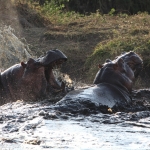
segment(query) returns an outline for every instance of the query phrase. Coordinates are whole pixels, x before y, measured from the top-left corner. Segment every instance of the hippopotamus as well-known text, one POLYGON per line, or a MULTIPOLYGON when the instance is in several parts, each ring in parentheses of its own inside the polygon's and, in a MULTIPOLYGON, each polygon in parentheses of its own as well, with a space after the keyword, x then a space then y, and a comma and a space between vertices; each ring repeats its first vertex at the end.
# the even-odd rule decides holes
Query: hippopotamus
POLYGON ((134 75, 136 79, 137 78, 143 68, 143 62, 139 55, 136 53, 132 51, 128 52, 125 52, 121 54, 121 55, 116 57, 116 59, 121 58, 125 61, 130 68, 134 71, 134 75))
MULTIPOLYGON (((128 52, 125 52, 121 54, 122 55, 116 57, 115 59, 118 60, 119 58, 123 59, 126 64, 131 68, 134 73, 134 77, 137 78, 141 71, 143 67, 143 62, 141 58, 140 59, 139 55, 132 51, 128 52)), ((105 61, 105 64, 101 65, 99 63, 99 67, 100 69, 97 74, 95 78, 93 83, 96 84, 98 84, 99 83, 97 75, 100 75, 101 69, 102 67, 106 65, 106 63, 108 63, 112 61, 113 60, 108 59, 105 61)))
POLYGON ((55 50, 49 50, 46 54, 46 55, 41 57, 37 59, 30 58, 27 62, 21 62, 20 64, 16 64, 9 68, 3 72, 1 72, 0 81, 0 105, 2 105, 8 102, 13 102, 20 99, 25 100, 30 100, 35 101, 44 96, 47 95, 50 90, 54 90, 56 89, 63 90, 64 86, 59 85, 55 79, 52 69, 56 66, 60 65, 68 59, 64 53, 57 49, 53 49, 55 50))
POLYGON ((134 72, 131 67, 127 64, 123 58, 119 57, 112 61, 110 60, 100 66, 100 69, 96 75, 94 82, 95 86, 86 88, 84 89, 75 90, 70 92, 62 99, 58 102, 56 103, 55 108, 56 109, 61 111, 72 112, 76 112, 80 111, 84 109, 92 110, 103 108, 100 106, 106 106, 107 109, 113 109, 122 106, 126 106, 130 105, 132 100, 131 95, 132 87, 134 79, 135 79, 134 72))
POLYGON ((142 69, 143 62, 139 55, 134 52, 130 51, 130 52, 123 53, 119 56, 116 57, 113 61, 109 59, 107 59, 105 63, 103 65, 99 65, 99 70, 95 77, 94 82, 95 86, 77 90, 73 91, 72 91, 66 95, 63 99, 56 103, 55 109, 57 109, 63 111, 67 111, 75 113, 76 112, 86 112, 87 110, 92 111, 98 110, 102 112, 109 112, 106 110, 122 110, 125 108, 129 108, 132 104, 132 96, 131 98, 132 87, 133 83, 138 76, 140 72, 142 69))

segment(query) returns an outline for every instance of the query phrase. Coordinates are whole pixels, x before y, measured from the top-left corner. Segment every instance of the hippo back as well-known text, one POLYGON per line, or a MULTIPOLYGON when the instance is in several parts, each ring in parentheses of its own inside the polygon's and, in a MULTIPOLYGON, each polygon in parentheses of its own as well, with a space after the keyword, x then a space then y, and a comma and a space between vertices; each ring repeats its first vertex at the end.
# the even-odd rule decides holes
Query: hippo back
POLYGON ((3 72, 1 74, 1 85, 0 90, 1 96, 1 100, 0 104, 2 104, 6 103, 10 101, 14 101, 16 97, 17 91, 16 93, 17 89, 17 85, 18 81, 21 77, 23 73, 24 69, 22 68, 20 64, 15 64, 17 65, 14 65, 3 72))
POLYGON ((110 107, 108 108, 112 108, 117 105, 126 105, 130 103, 131 103, 131 99, 128 92, 125 90, 123 90, 114 85, 106 83, 101 83, 97 85, 89 88, 81 89, 69 92, 63 99, 55 104, 58 105, 62 106, 67 109, 69 108, 67 107, 75 107, 75 106, 79 109, 80 107, 80 109, 84 107, 84 101, 90 101, 91 104, 91 102, 96 106, 94 107, 99 107, 100 105, 104 105, 110 107))

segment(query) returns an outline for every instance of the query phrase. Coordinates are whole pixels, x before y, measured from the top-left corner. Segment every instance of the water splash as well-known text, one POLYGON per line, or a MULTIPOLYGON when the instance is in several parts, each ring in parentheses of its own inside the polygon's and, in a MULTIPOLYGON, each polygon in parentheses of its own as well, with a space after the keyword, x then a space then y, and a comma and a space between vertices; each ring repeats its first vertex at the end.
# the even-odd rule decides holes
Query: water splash
POLYGON ((28 51, 30 51, 28 47, 17 38, 14 33, 14 29, 9 26, 0 26, 0 70, 2 70, 6 69, 11 66, 22 61, 26 61, 31 56, 28 51))
POLYGON ((58 83, 61 84, 61 82, 64 82, 66 86, 67 89, 77 89, 89 87, 91 85, 85 84, 84 83, 74 80, 72 80, 69 75, 61 72, 60 69, 53 69, 53 73, 58 83))

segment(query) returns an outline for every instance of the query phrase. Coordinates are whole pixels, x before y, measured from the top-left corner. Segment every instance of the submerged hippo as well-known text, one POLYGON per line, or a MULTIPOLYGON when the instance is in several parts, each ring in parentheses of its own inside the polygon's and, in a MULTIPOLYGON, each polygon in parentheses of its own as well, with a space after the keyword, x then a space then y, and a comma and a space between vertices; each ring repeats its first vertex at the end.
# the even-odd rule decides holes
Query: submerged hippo
POLYGON ((19 99, 28 100, 36 100, 41 97, 47 94, 50 90, 57 89, 62 89, 62 88, 56 81, 52 71, 53 67, 58 66, 68 59, 67 58, 60 50, 51 50, 47 52, 45 56, 41 57, 36 60, 30 58, 26 63, 22 62, 11 67, 1 73, 0 94, 0 105, 2 105, 8 102, 10 102, 15 101, 19 99))
POLYGON ((97 74, 94 80, 94 84, 96 84, 95 86, 83 89, 76 90, 69 93, 60 101, 56 103, 55 109, 57 109, 61 111, 73 112, 73 113, 77 112, 81 112, 86 109, 90 110, 97 110, 104 111, 101 109, 106 108, 111 108, 112 110, 118 108, 122 108, 122 106, 127 107, 131 104, 132 101, 131 96, 132 87, 135 76, 137 77, 142 68, 142 60, 136 53, 132 52, 129 52, 118 56, 114 61, 108 60, 102 65, 100 65, 100 69, 97 74))

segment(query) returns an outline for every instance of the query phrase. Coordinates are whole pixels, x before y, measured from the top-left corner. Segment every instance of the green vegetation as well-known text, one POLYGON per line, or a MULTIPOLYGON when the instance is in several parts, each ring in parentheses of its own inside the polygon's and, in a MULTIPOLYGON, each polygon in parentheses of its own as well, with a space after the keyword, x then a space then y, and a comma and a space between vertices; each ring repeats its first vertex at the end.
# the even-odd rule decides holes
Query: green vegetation
POLYGON ((107 14, 111 11, 115 10, 115 13, 122 13, 135 14, 140 11, 143 12, 145 11, 150 12, 150 7, 149 9, 150 1, 148 0, 111 0, 32 0, 32 2, 36 1, 37 3, 38 1, 41 6, 50 2, 54 9, 55 7, 62 9, 60 10, 71 11, 75 11, 80 13, 85 14, 95 13, 97 10, 103 14, 107 14))
POLYGON ((150 42, 149 38, 145 39, 142 38, 138 39, 137 37, 134 37, 130 38, 123 38, 125 39, 120 38, 114 39, 110 41, 103 45, 104 44, 100 43, 96 46, 94 51, 92 55, 87 59, 85 65, 89 67, 89 74, 93 73, 94 71, 95 73, 97 72, 97 68, 95 64, 102 64, 104 63, 107 58, 108 60, 108 58, 113 60, 115 57, 119 55, 123 52, 133 51, 139 54, 143 59, 144 65, 145 67, 149 67, 150 65, 150 42))

